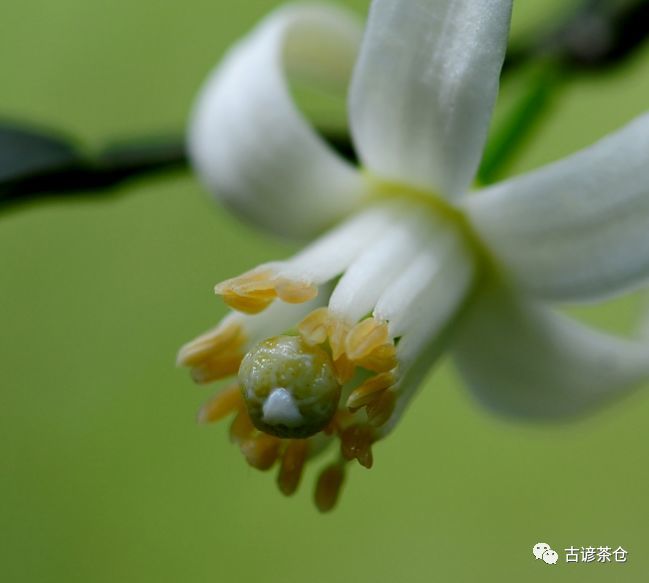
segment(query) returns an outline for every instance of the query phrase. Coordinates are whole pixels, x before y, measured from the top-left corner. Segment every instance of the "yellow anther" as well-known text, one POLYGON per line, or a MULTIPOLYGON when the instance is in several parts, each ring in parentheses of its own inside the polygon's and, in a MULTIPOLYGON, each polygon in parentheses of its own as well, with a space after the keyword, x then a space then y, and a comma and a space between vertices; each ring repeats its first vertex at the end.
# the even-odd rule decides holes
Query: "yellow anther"
POLYGON ((350 325, 337 317, 330 317, 327 322, 327 333, 334 361, 338 360, 345 352, 345 347, 346 339, 350 329, 350 325))
POLYGON ((346 354, 342 354, 333 364, 336 377, 339 384, 343 385, 348 382, 352 379, 355 371, 355 364, 347 358, 346 354))
POLYGON ((347 400, 346 406, 353 412, 371 403, 379 398, 381 393, 394 384, 395 378, 392 373, 382 373, 370 378, 358 387, 352 391, 347 400))
POLYGON ((233 293, 241 295, 248 295, 262 297, 274 296, 274 281, 275 275, 273 271, 269 269, 257 269, 245 273, 239 276, 223 281, 215 286, 215 293, 221 295, 229 293, 233 293))
POLYGON ((240 449, 249 464, 256 469, 264 471, 270 469, 278 459, 281 440, 277 438, 260 432, 259 434, 245 440, 240 443, 240 449))
POLYGON ((244 355, 241 351, 236 350, 217 354, 191 369, 191 375, 193 380, 199 384, 205 384, 217 380, 225 378, 237 373, 244 355))
POLYGON ((252 315, 259 313, 266 309, 273 301, 273 297, 269 299, 228 293, 223 295, 223 300, 228 306, 237 311, 252 315))
POLYGON ((346 427, 354 423, 354 415, 345 409, 339 409, 330 423, 323 431, 328 436, 341 433, 346 427))
POLYGON ((285 496, 290 496, 297 490, 308 452, 308 441, 301 439, 290 440, 283 455, 277 481, 280 490, 285 496))
POLYGON ((373 461, 371 446, 374 440, 373 429, 365 425, 354 425, 344 430, 341 434, 341 453, 345 460, 357 459, 360 464, 368 469, 372 467, 373 461))
POLYGON ((336 463, 324 469, 319 476, 316 487, 315 494, 315 503, 319 511, 323 512, 327 512, 333 509, 338 499, 344 480, 345 474, 343 464, 336 463))
POLYGON ((244 404, 238 384, 234 384, 229 387, 219 392, 201 407, 198 414, 198 423, 209 423, 218 421, 230 414, 242 409, 244 404))
POLYGON ((234 419, 230 427, 229 434, 232 442, 239 444, 250 438, 255 433, 255 428, 246 410, 244 409, 239 411, 239 412, 234 419))
POLYGON ((249 314, 255 314, 261 312, 272 303, 276 296, 273 270, 265 269, 245 273, 240 276, 222 282, 215 286, 215 293, 222 296, 225 303, 234 309, 249 314))
POLYGON ((209 357, 222 351, 229 350, 240 347, 244 344, 246 339, 244 331, 242 327, 238 322, 226 321, 218 326, 213 330, 206 333, 186 344, 180 350, 177 359, 177 364, 185 366, 196 366, 209 357))
MULTIPOLYGON (((231 293, 257 299, 272 299, 276 297, 275 284, 272 279, 267 279, 262 281, 250 281, 237 285, 233 285, 222 293, 226 294, 231 293)), ((220 289, 220 285, 216 285, 215 290, 220 289)))
POLYGON ((396 348, 391 342, 377 347, 367 355, 362 358, 355 360, 355 364, 368 370, 379 373, 390 371, 395 368, 398 364, 396 348))
POLYGON ((329 316, 328 309, 324 306, 313 311, 304 318, 297 326, 298 331, 310 345, 320 344, 325 342, 327 338, 327 324, 329 316))
POLYGON ((287 303, 296 304, 304 303, 313 299, 318 295, 318 288, 313 284, 306 282, 293 281, 282 278, 278 280, 278 281, 275 287, 276 294, 281 300, 287 303))
POLYGON ((372 318, 368 318, 354 326, 347 336, 345 346, 348 357, 357 365, 374 372, 388 372, 397 366, 396 348, 389 336, 388 327, 385 322, 380 322, 372 318))
POLYGON ((274 299, 279 298, 288 303, 302 303, 317 297, 318 287, 307 281, 296 281, 277 276, 273 270, 267 269, 260 269, 245 273, 240 276, 227 280, 215 286, 215 293, 222 296, 225 303, 234 309, 249 314, 255 314, 262 311, 271 304, 274 299))
POLYGON ((379 427, 385 424, 391 417, 394 411, 396 403, 396 394, 393 390, 387 389, 381 393, 379 398, 367 405, 366 409, 369 422, 373 427, 379 427))
POLYGON ((377 321, 373 318, 367 318, 354 326, 346 337, 345 347, 348 357, 352 360, 357 361, 371 354, 373 351, 389 342, 388 327, 386 323, 377 321))

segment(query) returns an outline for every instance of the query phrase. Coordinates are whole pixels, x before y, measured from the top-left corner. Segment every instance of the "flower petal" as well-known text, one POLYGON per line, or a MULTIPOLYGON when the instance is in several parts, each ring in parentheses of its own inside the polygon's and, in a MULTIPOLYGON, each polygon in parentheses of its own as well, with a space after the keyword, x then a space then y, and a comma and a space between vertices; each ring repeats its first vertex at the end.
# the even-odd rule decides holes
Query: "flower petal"
POLYGON ((587 327, 542 305, 524 301, 506 289, 493 285, 482 292, 470 310, 456 337, 455 358, 460 371, 479 400, 497 412, 518 417, 548 419, 577 415, 620 395, 649 378, 649 343, 625 340, 587 327))
POLYGON ((577 154, 536 171, 495 186, 464 200, 464 205, 477 232, 524 289, 543 299, 576 301, 591 300, 622 292, 639 285, 649 277, 649 115, 644 115, 614 134, 577 154))
MULTIPOLYGON (((382 314, 388 317, 397 316, 393 321, 399 327, 406 319, 408 326, 401 334, 397 347, 398 368, 397 373, 398 380, 393 390, 396 395, 396 406, 390 418, 381 429, 381 435, 385 436, 396 426, 407 407, 417 393, 424 379, 447 348, 461 317, 463 303, 471 292, 475 271, 471 255, 461 242, 453 236, 444 241, 444 233, 438 233, 434 245, 430 245, 438 257, 434 271, 427 279, 425 272, 420 271, 419 278, 427 280, 425 294, 410 295, 405 289, 402 293, 405 301, 416 300, 416 305, 405 306, 388 305, 396 300, 395 293, 399 286, 396 282, 384 292, 384 296, 379 302, 382 314), (405 312, 401 319, 399 312, 405 312)), ((416 266, 419 262, 415 260, 411 266, 416 266)))
POLYGON ((195 107, 188 136, 190 158, 205 184, 222 201, 249 220, 281 235, 304 237, 312 235, 355 208, 362 192, 363 182, 358 172, 328 147, 298 110, 290 94, 286 75, 293 73, 345 90, 360 42, 362 28, 348 12, 329 7, 290 5, 275 12, 232 50, 208 80, 195 107))
POLYGON ((395 213, 392 223, 383 230, 381 237, 366 248, 347 269, 336 285, 329 302, 329 309, 334 315, 354 324, 373 309, 382 292, 403 270, 408 261, 426 244, 428 231, 435 225, 430 218, 419 209, 406 207, 400 214, 395 213))
POLYGON ((364 163, 373 172, 384 178, 404 182, 451 197, 464 193, 474 176, 482 153, 492 109, 498 90, 499 73, 504 59, 511 11, 511 0, 410 0, 406 3, 399 0, 374 0, 360 56, 352 81, 350 97, 350 122, 357 147, 364 163))

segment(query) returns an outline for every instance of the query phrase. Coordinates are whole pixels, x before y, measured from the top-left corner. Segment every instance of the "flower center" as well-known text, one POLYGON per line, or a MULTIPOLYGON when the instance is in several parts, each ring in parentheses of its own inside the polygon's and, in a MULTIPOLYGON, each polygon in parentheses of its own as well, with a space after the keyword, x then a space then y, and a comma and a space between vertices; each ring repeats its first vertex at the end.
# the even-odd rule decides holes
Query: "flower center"
POLYGON ((412 188, 369 178, 367 207, 288 260, 268 263, 216 286, 216 290, 235 311, 219 327, 181 349, 180 362, 190 366, 197 382, 207 382, 238 373, 238 383, 220 393, 202 409, 200 419, 212 421, 231 413, 236 414, 229 433, 251 465, 264 471, 281 459, 278 483, 283 493, 294 493, 305 460, 316 455, 335 437, 339 445, 336 459, 319 475, 315 501, 322 511, 332 508, 344 479, 344 465, 352 460, 369 469, 373 464, 372 446, 392 429, 437 354, 434 340, 446 331, 467 298, 476 274, 476 255, 471 232, 460 212, 446 201, 412 188))
POLYGON ((341 388, 336 379, 332 360, 328 353, 318 346, 310 345, 300 336, 277 336, 262 341, 253 347, 245 356, 239 370, 239 378, 242 394, 252 422, 259 430, 282 438, 305 438, 320 432, 330 423, 337 409, 341 388))
POLYGON ((445 198, 432 191, 418 188, 407 184, 386 180, 375 176, 365 169, 364 175, 367 186, 368 199, 372 201, 391 200, 408 200, 414 205, 427 210, 439 218, 454 226, 464 239, 465 243, 469 246, 480 268, 488 268, 492 270, 499 270, 487 247, 481 240, 471 225, 464 213, 445 198))

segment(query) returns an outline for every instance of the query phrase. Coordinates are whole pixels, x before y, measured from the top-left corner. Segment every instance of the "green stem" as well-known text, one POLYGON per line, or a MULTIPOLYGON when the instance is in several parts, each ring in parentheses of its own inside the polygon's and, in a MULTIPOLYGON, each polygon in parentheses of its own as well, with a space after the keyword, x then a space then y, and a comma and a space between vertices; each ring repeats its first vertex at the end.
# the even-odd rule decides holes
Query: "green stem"
POLYGON ((558 90, 565 80, 566 76, 562 68, 553 62, 545 64, 533 74, 526 91, 490 140, 487 145, 481 166, 478 173, 478 182, 483 185, 492 183, 503 177, 535 130, 539 128, 539 123, 543 117, 547 113, 557 97, 558 90))

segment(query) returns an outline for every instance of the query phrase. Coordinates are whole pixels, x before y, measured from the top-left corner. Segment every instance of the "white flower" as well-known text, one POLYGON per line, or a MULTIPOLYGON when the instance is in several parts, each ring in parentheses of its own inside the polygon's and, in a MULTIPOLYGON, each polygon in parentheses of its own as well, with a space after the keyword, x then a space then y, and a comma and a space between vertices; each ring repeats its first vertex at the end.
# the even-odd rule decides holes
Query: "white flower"
POLYGON ((618 394, 649 377, 649 346, 591 330, 548 308, 546 301, 588 301, 629 290, 649 276, 649 116, 643 116, 585 151, 534 172, 476 192, 468 193, 483 149, 507 41, 512 0, 374 0, 365 35, 353 15, 330 6, 290 5, 275 12, 231 51, 203 88, 189 131, 190 156, 197 171, 215 195, 243 217, 277 234, 309 238, 338 224, 291 259, 265 264, 215 288, 234 310, 212 331, 183 347, 178 362, 191 367, 195 381, 205 383, 239 373, 239 382, 219 393, 201 412, 202 420, 215 420, 236 412, 230 433, 252 465, 266 470, 280 459, 279 486, 288 495, 296 489, 304 462, 335 439, 340 439, 340 457, 322 472, 316 488, 316 503, 322 511, 334 506, 342 481, 344 462, 354 458, 369 468, 372 463, 371 445, 392 430, 426 374, 442 351, 450 349, 464 379, 482 402, 501 412, 524 417, 554 417, 576 414, 618 394), (351 167, 323 142, 294 105, 286 78, 290 75, 349 94, 349 124, 364 170, 351 167))

